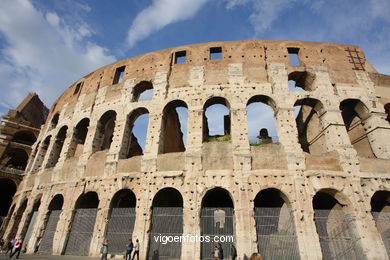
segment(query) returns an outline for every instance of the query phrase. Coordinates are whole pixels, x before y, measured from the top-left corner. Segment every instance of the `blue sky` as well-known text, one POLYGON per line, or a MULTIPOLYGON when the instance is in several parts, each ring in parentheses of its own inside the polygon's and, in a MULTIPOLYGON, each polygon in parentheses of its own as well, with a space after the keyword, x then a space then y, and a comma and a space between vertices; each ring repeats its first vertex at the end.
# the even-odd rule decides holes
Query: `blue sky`
POLYGON ((57 97, 70 85, 81 77, 102 66, 121 59, 156 50, 182 45, 202 42, 253 39, 282 39, 333 42, 359 45, 364 50, 369 61, 381 73, 390 74, 390 0, 316 0, 119 0, 112 1, 98 0, 61 0, 56 1, 38 0, 0 0, 0 114, 5 114, 9 109, 18 105, 28 92, 37 92, 46 105, 50 106, 57 97))

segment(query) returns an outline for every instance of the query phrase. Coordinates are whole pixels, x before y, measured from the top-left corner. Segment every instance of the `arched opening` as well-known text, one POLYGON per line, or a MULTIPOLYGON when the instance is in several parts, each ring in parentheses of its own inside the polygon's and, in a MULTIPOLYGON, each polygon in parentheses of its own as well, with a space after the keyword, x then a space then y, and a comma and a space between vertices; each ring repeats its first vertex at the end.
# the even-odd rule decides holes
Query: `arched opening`
POLYGON ((159 144, 159 154, 177 152, 183 152, 185 151, 187 131, 187 119, 188 115, 186 103, 180 100, 175 100, 168 103, 165 107, 163 111, 162 123, 159 144))
POLYGON ((82 154, 88 130, 90 120, 87 118, 85 118, 80 121, 79 122, 74 129, 73 135, 72 138, 71 143, 68 150, 67 157, 70 158, 76 156, 78 156, 82 154))
POLYGON ((81 195, 76 202, 75 207, 75 211, 70 233, 68 240, 66 245, 65 254, 70 255, 88 255, 89 251, 95 223, 99 202, 98 196, 96 192, 88 192, 81 195))
POLYGON ((16 133, 15 133, 12 139, 13 142, 15 142, 28 145, 30 146, 34 144, 36 140, 34 133, 27 131, 21 131, 16 133))
POLYGON ((269 188, 259 192, 255 198, 254 203, 254 216, 256 224, 257 242, 258 251, 265 260, 270 259, 300 259, 299 251, 295 229, 295 223, 290 205, 285 201, 285 197, 279 189, 269 188))
POLYGON ((369 114, 368 108, 360 101, 356 99, 346 99, 340 103, 340 108, 345 126, 352 145, 355 149, 358 155, 359 156, 369 158, 375 158, 375 154, 373 153, 365 127, 365 121, 369 114))
POLYGON ((298 140, 300 144, 303 151, 309 153, 313 155, 319 155, 323 154, 327 152, 327 145, 325 136, 325 132, 326 128, 323 124, 321 119, 322 113, 324 113, 322 104, 319 100, 310 98, 304 98, 296 101, 294 105, 296 113, 296 124, 298 132, 298 140))
POLYGON ((213 97, 206 101, 203 108, 203 142, 216 141, 230 141, 231 137, 231 126, 230 105, 226 99, 221 97, 213 97))
POLYGON ((56 113, 52 118, 50 125, 50 129, 52 129, 56 128, 57 125, 59 120, 59 113, 56 113))
POLYGON ((6 178, 0 178, 0 196, 1 200, 0 207, 0 215, 1 219, 6 217, 10 207, 12 203, 13 197, 16 191, 17 187, 17 186, 13 180, 6 178))
POLYGON ((42 164, 49 146, 51 137, 50 135, 45 138, 45 139, 42 143, 39 149, 35 159, 35 163, 32 171, 38 171, 42 164))
MULTIPOLYGON (((229 192, 222 188, 217 187, 208 191, 204 196, 202 201, 200 221, 201 235, 210 237, 211 241, 213 241, 215 236, 224 236, 226 241, 221 241, 221 245, 224 253, 224 258, 230 258, 230 248, 235 239, 234 220, 234 209, 233 202, 229 193, 229 192)), ((201 242, 201 259, 210 259, 213 251, 216 244, 208 242, 201 242)))
POLYGON ((52 151, 51 152, 45 168, 49 168, 54 167, 57 163, 59 159, 63 146, 65 140, 68 127, 67 126, 63 126, 59 131, 55 139, 54 143, 52 147, 52 151))
POLYGON ((162 259, 181 259, 181 241, 174 242, 173 240, 165 244, 160 241, 156 241, 157 237, 162 235, 171 237, 176 236, 181 236, 183 233, 183 199, 179 191, 173 188, 163 188, 155 194, 152 204, 152 220, 151 225, 147 260, 162 259))
POLYGON ((349 212, 346 210, 345 205, 342 204, 334 197, 339 193, 334 190, 323 190, 316 193, 316 194, 313 198, 314 220, 316 226, 316 230, 319 237, 323 260, 338 259, 360 259, 365 255, 360 244, 360 239, 356 234, 356 230, 354 220, 349 212))
POLYGON ((18 170, 23 171, 26 167, 28 159, 28 154, 24 149, 16 148, 7 148, 2 158, 1 163, 2 164, 9 168, 18 170))
POLYGON ((30 241, 36 221, 37 221, 38 211, 41 203, 41 199, 40 198, 34 203, 33 207, 32 212, 30 212, 26 219, 22 232, 22 236, 21 236, 23 240, 24 246, 26 246, 28 245, 30 241))
POLYGON ((385 112, 387 115, 386 119, 388 123, 389 122, 390 124, 390 103, 388 103, 384 105, 385 112))
POLYGON ((98 122, 95 136, 93 144, 93 151, 96 152, 96 151, 109 150, 110 147, 113 139, 113 135, 115 127, 116 116, 116 112, 112 110, 105 112, 101 117, 98 122))
POLYGON ((40 252, 51 253, 53 249, 53 243, 54 237, 59 219, 61 213, 64 200, 63 196, 60 194, 58 194, 54 196, 49 205, 45 220, 45 226, 41 241, 39 244, 39 250, 40 252))
POLYGON ((277 132, 275 123, 274 110, 273 110, 276 106, 273 100, 269 97, 260 95, 261 96, 255 96, 249 99, 246 109, 247 111, 248 137, 250 145, 254 146, 261 145, 278 142, 277 132))
POLYGON ((21 219, 27 206, 28 201, 26 198, 21 205, 17 210, 15 216, 9 216, 14 219, 14 221, 12 225, 12 227, 7 237, 7 240, 11 240, 11 239, 15 238, 21 219))
POLYGON ((120 155, 120 159, 130 158, 134 156, 143 155, 145 147, 148 127, 149 113, 146 108, 137 108, 128 115, 124 132, 124 138, 122 144, 120 155))
POLYGON ((14 213, 15 208, 15 204, 14 204, 9 211, 5 218, 1 217, 0 230, 0 237, 4 237, 4 233, 6 230, 8 226, 10 219, 11 218, 13 213, 14 213))
POLYGON ((152 100, 153 96, 153 85, 151 82, 147 81, 142 81, 134 86, 133 91, 133 95, 132 102, 145 101, 147 101, 152 100))
POLYGON ((389 259, 390 257, 390 191, 378 191, 374 193, 371 199, 371 212, 375 221, 377 229, 381 236, 387 252, 389 259))
POLYGON ((288 74, 288 83, 289 91, 294 92, 309 91, 313 91, 313 84, 315 77, 314 75, 305 71, 295 71, 288 74))
POLYGON ((109 217, 106 234, 105 238, 109 240, 109 246, 111 254, 121 254, 123 251, 124 245, 128 239, 132 237, 134 226, 136 214, 135 213, 136 203, 136 199, 135 195, 131 190, 127 189, 123 189, 117 192, 116 192, 111 201, 110 206, 110 210, 109 217))

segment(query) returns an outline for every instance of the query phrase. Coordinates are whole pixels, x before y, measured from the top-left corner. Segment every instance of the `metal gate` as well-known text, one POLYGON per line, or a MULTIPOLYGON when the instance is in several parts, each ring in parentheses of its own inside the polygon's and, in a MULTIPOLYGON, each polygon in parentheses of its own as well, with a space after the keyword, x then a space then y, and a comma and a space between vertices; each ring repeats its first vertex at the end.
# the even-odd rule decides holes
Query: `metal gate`
POLYGON ((355 227, 353 219, 347 211, 341 210, 314 210, 314 219, 317 231, 319 236, 322 254, 324 260, 333 259, 343 259, 347 260, 354 259, 366 259, 366 258, 360 244, 361 242, 359 237, 354 233, 355 227))
POLYGON ((126 252, 126 245, 131 237, 133 232, 135 220, 135 208, 112 208, 111 215, 108 224, 107 230, 106 237, 109 241, 109 249, 110 253, 114 254, 118 254, 126 252))
POLYGON ((224 254, 224 259, 228 259, 230 256, 230 247, 234 242, 234 209, 230 207, 203 207, 201 210, 201 233, 204 238, 209 237, 211 242, 201 242, 201 259, 205 260, 208 259, 214 259, 213 256, 214 247, 219 243, 221 243, 224 254), (216 237, 228 240, 229 241, 215 241, 215 237, 216 237))
POLYGON ((39 250, 40 252, 51 253, 53 249, 53 241, 57 226, 61 212, 61 210, 54 210, 49 212, 48 218, 42 238, 39 246, 39 250))
POLYGON ((259 253, 261 254, 264 260, 277 259, 291 260, 300 259, 299 251, 295 229, 293 216, 291 210, 287 208, 273 208, 255 207, 255 217, 257 237, 257 245, 259 253))
POLYGON ((153 207, 152 212, 152 219, 150 236, 149 241, 148 256, 147 260, 152 260, 156 259, 163 260, 167 260, 180 259, 181 255, 181 250, 182 242, 173 242, 163 241, 165 238, 162 236, 181 236, 183 232, 183 211, 182 207, 153 207))
POLYGON ((92 208, 88 209, 77 209, 75 213, 70 233, 68 241, 66 247, 65 254, 72 255, 88 255, 94 228, 97 212, 97 208, 92 208))
POLYGON ((29 241, 31 237, 36 220, 38 215, 38 211, 33 211, 33 212, 28 225, 27 232, 25 234, 23 241, 23 247, 28 245, 29 241))
POLYGON ((377 228, 379 232, 380 233, 384 244, 389 258, 390 260, 390 213, 384 212, 372 212, 372 214, 376 223, 377 228))

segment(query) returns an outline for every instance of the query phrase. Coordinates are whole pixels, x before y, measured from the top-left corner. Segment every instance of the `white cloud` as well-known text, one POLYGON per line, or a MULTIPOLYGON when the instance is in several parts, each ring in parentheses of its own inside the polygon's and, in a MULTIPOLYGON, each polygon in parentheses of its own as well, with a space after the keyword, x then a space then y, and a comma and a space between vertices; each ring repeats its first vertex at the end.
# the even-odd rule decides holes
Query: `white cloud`
POLYGON ((152 4, 142 11, 137 15, 128 31, 127 42, 130 48, 134 46, 137 42, 146 38, 153 33, 161 29, 170 24, 188 19, 194 16, 207 1, 208 0, 154 0, 152 4))
POLYGON ((57 14, 53 12, 42 13, 33 6, 30 1, 20 0, 1 0, 0 5, 0 33, 6 43, 1 50, 0 71, 0 86, 2 94, 0 98, 0 102, 8 104, 9 108, 17 106, 29 92, 37 92, 41 98, 48 106, 71 84, 82 76, 94 70, 115 60, 113 56, 108 55, 107 50, 86 39, 93 33, 87 25, 72 24, 65 21, 57 14))

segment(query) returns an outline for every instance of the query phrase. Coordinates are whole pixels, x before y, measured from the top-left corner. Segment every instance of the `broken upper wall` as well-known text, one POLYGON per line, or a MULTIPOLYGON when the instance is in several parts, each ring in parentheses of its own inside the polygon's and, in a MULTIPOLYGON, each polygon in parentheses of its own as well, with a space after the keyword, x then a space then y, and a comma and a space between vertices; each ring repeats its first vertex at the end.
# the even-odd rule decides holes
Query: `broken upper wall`
POLYGON ((230 64, 243 64, 243 75, 246 83, 261 83, 268 82, 267 64, 276 63, 285 65, 289 73, 295 71, 310 71, 313 66, 327 67, 332 84, 353 86, 357 84, 355 71, 361 70, 373 73, 377 73, 375 69, 368 63, 362 50, 358 47, 350 45, 315 42, 289 41, 270 41, 252 40, 250 41, 215 42, 181 46, 149 53, 119 61, 115 63, 108 65, 89 74, 77 81, 67 89, 55 103, 52 108, 49 117, 62 110, 63 106, 67 104, 66 114, 72 114, 76 103, 80 95, 84 95, 84 107, 91 107, 94 103, 97 91, 101 88, 109 86, 106 96, 111 99, 119 98, 123 82, 127 79, 136 79, 136 83, 142 81, 153 81, 156 73, 161 72, 168 73, 169 88, 174 88, 190 86, 191 71, 195 66, 204 70, 203 85, 214 85, 229 84, 227 76, 230 64), (299 64, 291 65, 289 54, 296 55, 299 64), (119 79, 119 71, 123 78, 119 79))

